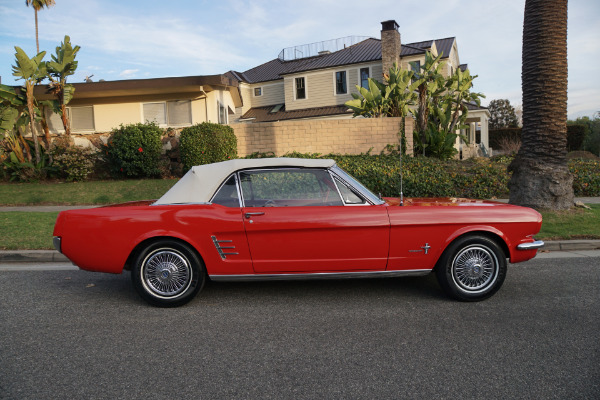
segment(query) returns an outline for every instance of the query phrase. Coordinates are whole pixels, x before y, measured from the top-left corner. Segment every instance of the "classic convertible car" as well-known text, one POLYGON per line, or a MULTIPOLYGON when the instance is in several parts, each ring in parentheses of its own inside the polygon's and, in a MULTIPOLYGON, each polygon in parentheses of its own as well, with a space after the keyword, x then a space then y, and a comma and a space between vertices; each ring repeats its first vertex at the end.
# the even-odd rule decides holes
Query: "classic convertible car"
POLYGON ((490 297, 501 287, 507 272, 507 259, 514 263, 532 259, 543 243, 532 238, 541 228, 541 215, 532 209, 488 201, 461 199, 413 199, 379 198, 336 165, 333 160, 320 159, 271 158, 267 159, 241 159, 194 167, 162 197, 155 201, 142 201, 82 210, 63 211, 59 214, 54 230, 54 246, 83 270, 116 273, 130 269, 134 288, 148 303, 164 307, 179 306, 193 299, 207 280, 295 279, 365 277, 388 277, 424 275, 434 271, 441 286, 450 296, 463 301, 477 301, 490 297))

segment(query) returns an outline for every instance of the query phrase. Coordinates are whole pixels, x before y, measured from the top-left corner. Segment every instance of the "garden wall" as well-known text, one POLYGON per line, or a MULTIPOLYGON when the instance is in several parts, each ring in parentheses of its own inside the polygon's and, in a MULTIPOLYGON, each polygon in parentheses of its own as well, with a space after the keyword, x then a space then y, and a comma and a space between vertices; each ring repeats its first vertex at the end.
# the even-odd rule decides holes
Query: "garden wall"
MULTIPOLYGON (((242 123, 230 124, 238 138, 238 155, 242 157, 255 152, 272 152, 278 156, 294 151, 305 153, 322 153, 356 154, 365 153, 371 149, 372 153, 380 153, 388 144, 397 145, 401 118, 362 118, 360 119, 320 119, 254 123, 242 123)), ((413 122, 412 118, 408 118, 406 122, 407 154, 412 154, 412 142, 413 122)))

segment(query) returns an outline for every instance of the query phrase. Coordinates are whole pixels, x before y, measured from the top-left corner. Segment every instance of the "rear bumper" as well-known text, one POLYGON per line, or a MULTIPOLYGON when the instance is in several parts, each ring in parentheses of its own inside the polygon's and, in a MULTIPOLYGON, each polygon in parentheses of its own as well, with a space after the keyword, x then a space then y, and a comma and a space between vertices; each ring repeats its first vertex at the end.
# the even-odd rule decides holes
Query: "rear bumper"
POLYGON ((544 247, 545 243, 540 240, 532 242, 519 244, 517 247, 518 250, 531 250, 538 249, 544 247))
POLYGON ((61 244, 61 237, 56 236, 54 237, 53 238, 53 244, 56 250, 60 253, 62 253, 61 244))

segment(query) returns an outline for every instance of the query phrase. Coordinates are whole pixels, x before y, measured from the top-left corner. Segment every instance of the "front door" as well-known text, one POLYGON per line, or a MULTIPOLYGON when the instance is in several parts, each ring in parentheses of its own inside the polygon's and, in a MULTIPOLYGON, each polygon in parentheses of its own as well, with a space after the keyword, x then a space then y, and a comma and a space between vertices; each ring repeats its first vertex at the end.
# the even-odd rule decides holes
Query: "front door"
POLYGON ((386 205, 371 205, 365 202, 361 205, 345 205, 331 176, 327 170, 298 168, 245 171, 240 173, 241 184, 244 202, 242 213, 255 273, 286 273, 385 270, 388 256, 390 226, 386 205))

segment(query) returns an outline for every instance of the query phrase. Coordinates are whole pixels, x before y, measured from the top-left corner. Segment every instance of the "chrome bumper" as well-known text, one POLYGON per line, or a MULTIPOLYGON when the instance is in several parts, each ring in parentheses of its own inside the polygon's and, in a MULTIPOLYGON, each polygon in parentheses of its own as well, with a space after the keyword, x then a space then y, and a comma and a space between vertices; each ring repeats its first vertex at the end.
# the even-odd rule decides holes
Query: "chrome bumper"
POLYGON ((61 237, 53 237, 53 244, 56 250, 60 253, 62 253, 61 248, 61 237))
POLYGON ((543 241, 539 240, 540 241, 536 241, 528 243, 523 243, 518 245, 517 248, 519 250, 530 250, 542 248, 545 244, 543 241))

